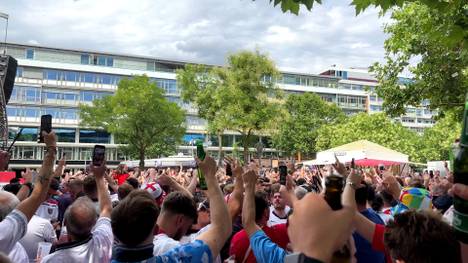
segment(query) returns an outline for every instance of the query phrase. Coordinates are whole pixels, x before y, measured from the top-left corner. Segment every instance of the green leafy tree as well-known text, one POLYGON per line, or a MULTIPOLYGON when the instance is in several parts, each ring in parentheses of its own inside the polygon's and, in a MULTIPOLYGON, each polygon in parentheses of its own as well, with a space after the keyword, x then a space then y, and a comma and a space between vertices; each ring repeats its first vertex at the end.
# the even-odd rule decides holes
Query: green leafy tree
POLYGON ((334 124, 345 119, 345 116, 341 109, 335 104, 328 103, 324 101, 317 95, 313 93, 305 93, 303 94, 292 94, 288 96, 284 104, 287 111, 287 116, 280 122, 278 130, 272 137, 275 147, 289 154, 294 154, 298 153, 307 155, 316 152, 315 142, 318 134, 318 130, 322 125, 329 124, 334 124))
POLYGON ((454 109, 460 112, 463 105, 468 88, 468 3, 456 5, 456 0, 453 5, 442 12, 438 9, 431 8, 425 5, 416 3, 408 4, 392 13, 392 23, 386 25, 384 31, 390 36, 385 42, 385 63, 376 63, 371 69, 379 81, 379 86, 376 90, 378 95, 384 99, 383 107, 386 112, 394 117, 405 113, 405 105, 419 106, 423 100, 429 100, 431 109, 437 109, 441 112, 454 109), (399 75, 403 71, 408 71, 412 73, 412 80, 404 82, 400 81, 399 75), (417 63, 410 63, 416 59, 417 63))
POLYGON ((213 67, 209 69, 198 66, 188 65, 185 69, 178 72, 178 79, 182 86, 182 95, 185 100, 194 103, 198 109, 200 116, 208 120, 210 129, 218 131, 218 138, 223 130, 231 130, 239 132, 242 138, 240 143, 244 149, 244 160, 247 160, 249 149, 252 145, 251 139, 253 135, 268 131, 273 128, 273 120, 282 112, 276 99, 281 97, 281 92, 276 87, 274 80, 279 77, 279 73, 274 63, 267 55, 256 52, 244 51, 228 56, 227 67, 213 67))
POLYGON ((226 121, 223 114, 219 114, 223 107, 222 101, 218 96, 217 89, 221 84, 221 79, 218 78, 218 68, 211 68, 201 65, 197 65, 187 64, 184 69, 177 70, 177 80, 181 89, 181 96, 184 102, 189 103, 196 107, 199 116, 208 121, 208 132, 217 135, 218 141, 218 150, 219 162, 222 162, 222 135, 226 127, 226 121))
POLYGON ((459 138, 461 131, 461 124, 458 120, 458 115, 452 112, 447 114, 442 118, 432 127, 425 130, 423 136, 422 140, 423 146, 421 150, 421 154, 425 159, 426 161, 439 160, 449 160, 449 151, 451 151, 451 147, 454 142, 456 138, 459 138))
POLYGON ((177 143, 180 141, 185 132, 185 114, 176 103, 170 102, 164 97, 164 91, 151 82, 147 76, 136 76, 130 79, 124 79, 120 81, 118 88, 115 94, 93 101, 92 105, 81 105, 80 110, 81 126, 101 128, 113 134, 118 142, 124 142, 127 144, 124 150, 132 156, 140 159, 140 168, 144 168, 144 161, 146 156, 154 157, 171 153, 175 151, 177 143))
POLYGON ((348 118, 345 122, 332 125, 324 125, 319 129, 316 143, 316 147, 318 151, 324 150, 358 140, 368 140, 389 148, 409 155, 411 161, 422 161, 423 159, 419 150, 421 146, 420 141, 420 137, 414 132, 402 126, 401 124, 390 119, 384 113, 374 114, 361 113, 348 118))

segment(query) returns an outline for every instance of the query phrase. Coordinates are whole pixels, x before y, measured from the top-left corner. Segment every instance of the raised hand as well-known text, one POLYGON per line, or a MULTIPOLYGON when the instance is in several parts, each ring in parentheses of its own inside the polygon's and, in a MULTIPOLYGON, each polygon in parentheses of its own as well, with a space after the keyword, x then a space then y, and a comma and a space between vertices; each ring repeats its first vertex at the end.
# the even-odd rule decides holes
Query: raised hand
POLYGON ((105 177, 105 173, 107 168, 106 166, 106 162, 104 160, 100 166, 97 166, 91 165, 91 170, 96 179, 101 179, 105 177))
POLYGON ((197 158, 196 159, 198 165, 201 170, 205 176, 206 177, 216 178, 217 166, 215 161, 212 157, 207 155, 203 161, 202 161, 197 158))
POLYGON ((234 176, 236 177, 243 176, 241 175, 245 172, 244 171, 239 161, 235 158, 228 156, 226 157, 225 158, 225 162, 230 164, 231 166, 232 171, 234 176))
POLYGON ((347 170, 344 164, 339 161, 336 155, 335 156, 335 163, 331 165, 333 166, 333 167, 337 172, 338 173, 344 177, 348 176, 347 175, 347 170))
POLYGON ((243 179, 246 191, 253 189, 255 189, 255 188, 257 181, 257 174, 252 170, 250 170, 243 174, 243 179))

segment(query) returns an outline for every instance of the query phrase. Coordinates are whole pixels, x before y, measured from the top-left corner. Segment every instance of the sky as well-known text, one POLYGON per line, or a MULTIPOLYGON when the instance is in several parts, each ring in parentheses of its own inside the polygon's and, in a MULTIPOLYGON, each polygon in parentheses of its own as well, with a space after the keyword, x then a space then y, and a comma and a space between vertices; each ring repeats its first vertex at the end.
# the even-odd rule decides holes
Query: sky
MULTIPOLYGON (((282 13, 279 6, 275 7, 266 0, 112 0, 3 0, 0 6, 0 12, 9 14, 8 42, 33 44, 52 47, 93 50, 105 52, 112 52, 219 65, 223 65, 228 55, 241 50, 258 50, 268 54, 281 70, 306 73, 318 73, 334 65, 345 67, 367 67, 377 61, 382 61, 384 53, 383 44, 386 37, 383 31, 383 25, 388 21, 388 17, 379 17, 377 9, 370 8, 356 17, 354 7, 349 5, 352 0, 324 0, 324 5, 315 5, 311 13, 302 7, 299 16, 288 13, 282 13)), ((0 32, 3 37, 4 22, 0 20, 0 32)))

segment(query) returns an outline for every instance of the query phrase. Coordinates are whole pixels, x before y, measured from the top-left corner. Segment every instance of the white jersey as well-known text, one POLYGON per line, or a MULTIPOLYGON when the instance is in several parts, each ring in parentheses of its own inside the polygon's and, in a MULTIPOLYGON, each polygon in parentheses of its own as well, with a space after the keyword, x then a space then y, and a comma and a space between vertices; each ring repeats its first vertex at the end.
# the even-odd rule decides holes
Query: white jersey
POLYGON ((29 258, 29 262, 35 262, 36 254, 37 256, 38 244, 40 242, 47 242, 52 243, 56 241, 57 239, 55 231, 52 225, 49 220, 40 217, 36 215, 34 215, 28 224, 28 228, 25 236, 19 241, 23 246, 29 258))

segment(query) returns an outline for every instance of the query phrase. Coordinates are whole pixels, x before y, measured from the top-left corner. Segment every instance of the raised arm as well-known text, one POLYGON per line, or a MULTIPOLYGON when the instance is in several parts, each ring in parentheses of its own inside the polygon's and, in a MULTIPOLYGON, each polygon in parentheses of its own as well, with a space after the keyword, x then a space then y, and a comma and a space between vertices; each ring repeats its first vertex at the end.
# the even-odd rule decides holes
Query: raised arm
POLYGON ((169 176, 166 174, 162 174, 159 178, 158 180, 161 185, 167 185, 175 191, 181 192, 192 198, 193 198, 193 196, 191 192, 177 182, 173 177, 169 176))
POLYGON ((234 222, 240 212, 242 206, 243 194, 244 193, 243 178, 242 179, 243 171, 242 167, 237 159, 232 158, 228 157, 224 160, 231 165, 233 175, 235 178, 235 182, 234 189, 228 202, 228 210, 230 214, 232 221, 234 222))
POLYGON ((61 177, 61 176, 63 173, 64 168, 66 165, 65 156, 62 156, 58 163, 58 164, 55 169, 54 172, 54 177, 61 177))
POLYGON ((210 205, 210 209, 211 225, 208 230, 200 235, 197 239, 205 242, 210 247, 213 257, 216 258, 224 244, 232 232, 232 226, 227 207, 224 201, 223 195, 216 179, 216 162, 210 156, 206 156, 205 161, 198 161, 199 166, 203 173, 204 174, 208 189, 208 193, 210 205))
POLYGON ((104 162, 100 166, 96 166, 92 165, 91 168, 95 178, 97 187, 98 197, 99 202, 100 206, 100 217, 106 217, 110 218, 112 207, 110 196, 108 192, 106 184, 105 179, 106 166, 104 162))
POLYGON ((255 219, 255 189, 257 178, 256 172, 250 170, 244 174, 243 177, 245 185, 245 193, 243 205, 242 218, 242 222, 245 230, 249 237, 251 236, 261 228, 256 224, 255 219))
POLYGON ((45 144, 46 144, 45 148, 44 159, 40 170, 38 176, 36 180, 34 189, 30 196, 23 201, 17 206, 17 210, 21 211, 25 215, 29 221, 35 213, 37 209, 40 205, 45 199, 48 191, 51 178, 53 175, 53 167, 57 151, 56 146, 56 136, 53 131, 50 133, 43 132, 45 144))

